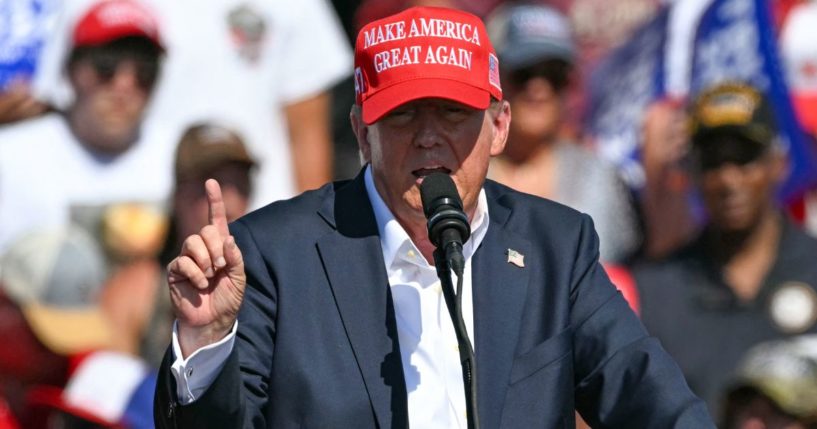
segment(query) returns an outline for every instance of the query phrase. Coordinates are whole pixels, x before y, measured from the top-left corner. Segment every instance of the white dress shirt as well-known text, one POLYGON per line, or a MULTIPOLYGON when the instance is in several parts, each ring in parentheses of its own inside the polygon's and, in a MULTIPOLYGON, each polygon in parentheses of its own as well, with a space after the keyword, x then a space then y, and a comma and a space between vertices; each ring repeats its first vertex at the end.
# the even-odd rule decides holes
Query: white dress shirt
MULTIPOLYGON (((365 171, 365 183, 377 223, 384 260, 394 304, 402 363, 408 398, 409 426, 427 428, 467 428, 464 386, 456 336, 445 302, 435 267, 427 262, 388 208, 375 188, 370 167, 365 171)), ((185 360, 181 358, 175 324, 172 345, 176 360, 170 368, 177 383, 177 395, 181 404, 188 404, 203 394, 215 378, 232 349, 235 337, 236 327, 220 342, 198 350, 185 360)), ((477 207, 471 223, 471 238, 464 244, 463 251, 466 260, 463 283, 462 311, 467 331, 473 345, 473 303, 471 289, 471 258, 485 236, 489 222, 486 196, 483 189, 479 194, 477 207)), ((452 279, 456 285, 456 275, 452 279)))

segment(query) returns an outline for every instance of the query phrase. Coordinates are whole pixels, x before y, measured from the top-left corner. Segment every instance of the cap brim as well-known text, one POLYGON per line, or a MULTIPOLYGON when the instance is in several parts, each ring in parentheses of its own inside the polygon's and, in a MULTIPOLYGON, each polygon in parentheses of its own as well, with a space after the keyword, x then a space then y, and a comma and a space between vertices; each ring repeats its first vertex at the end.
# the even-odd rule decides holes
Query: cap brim
POLYGON ((52 351, 60 355, 71 355, 77 353, 107 348, 111 345, 112 338, 109 324, 99 309, 89 308, 70 310, 58 309, 33 303, 21 308, 32 330, 41 342, 52 351))
POLYGON ((221 166, 229 164, 241 164, 245 166, 249 169, 256 167, 257 163, 246 153, 237 153, 234 147, 223 147, 214 145, 205 151, 199 152, 195 159, 190 159, 185 163, 177 163, 175 170, 176 182, 191 179, 197 179, 204 175, 208 175, 221 166))
POLYGON ((507 47, 499 53, 500 63, 505 70, 514 70, 530 66, 543 61, 555 59, 564 61, 568 64, 573 64, 575 57, 575 53, 572 47, 543 40, 520 43, 516 43, 507 47))
POLYGON ((745 126, 731 125, 723 125, 716 127, 702 127, 692 135, 692 143, 697 146, 708 145, 720 138, 724 136, 738 136, 743 138, 749 142, 753 143, 760 147, 765 148, 770 146, 773 136, 761 136, 756 133, 752 133, 745 126))
POLYGON ((810 399, 814 398, 815 391, 808 380, 802 379, 798 382, 797 380, 776 378, 772 376, 766 377, 759 376, 747 377, 743 376, 737 379, 727 391, 729 397, 742 390, 749 389, 759 393, 765 396, 784 412, 798 418, 812 418, 817 417, 817 412, 814 411, 814 402, 810 399))
POLYGON ((123 38, 132 37, 142 38, 149 41, 158 48, 163 54, 167 50, 161 40, 156 37, 135 26, 121 26, 123 27, 109 29, 106 33, 96 35, 92 37, 74 41, 74 46, 76 47, 104 45, 123 38))
POLYGON ((491 95, 488 91, 456 80, 432 78, 422 78, 401 82, 379 91, 362 102, 362 113, 363 121, 367 124, 371 124, 377 121, 393 109, 408 102, 425 98, 437 98, 455 101, 476 109, 486 109, 490 104, 491 95))

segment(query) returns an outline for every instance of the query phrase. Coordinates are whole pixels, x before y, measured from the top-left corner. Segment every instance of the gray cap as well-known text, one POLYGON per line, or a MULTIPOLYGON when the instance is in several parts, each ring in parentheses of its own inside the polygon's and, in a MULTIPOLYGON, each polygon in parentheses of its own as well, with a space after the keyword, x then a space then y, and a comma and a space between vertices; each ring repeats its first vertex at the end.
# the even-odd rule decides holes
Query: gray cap
POLYGON ((0 258, 0 286, 8 297, 20 308, 33 332, 42 343, 55 353, 66 355, 104 348, 109 345, 111 337, 109 325, 98 304, 98 299, 106 278, 102 254, 92 237, 78 227, 68 226, 34 230, 26 233, 16 239, 0 258))
POLYGON ((512 70, 528 66, 544 60, 553 59, 559 59, 573 64, 576 54, 576 47, 572 36, 570 23, 565 16, 554 8, 549 6, 533 4, 500 5, 486 20, 487 30, 501 63, 507 69, 512 70))

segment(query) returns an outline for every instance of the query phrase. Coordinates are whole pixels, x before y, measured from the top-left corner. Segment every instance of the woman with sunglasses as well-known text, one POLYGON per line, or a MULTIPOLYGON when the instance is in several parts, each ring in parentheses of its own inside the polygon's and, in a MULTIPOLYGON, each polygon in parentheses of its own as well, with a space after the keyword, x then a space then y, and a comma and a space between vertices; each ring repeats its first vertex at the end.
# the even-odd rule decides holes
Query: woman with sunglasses
POLYGON ((576 54, 569 23, 563 15, 549 6, 523 3, 499 7, 487 20, 488 30, 500 60, 503 85, 506 99, 510 102, 513 116, 507 145, 503 154, 492 159, 489 177, 521 191, 558 201, 588 214, 592 217, 599 235, 602 261, 621 263, 633 255, 640 243, 640 233, 636 225, 635 214, 628 191, 618 177, 614 168, 564 136, 565 97, 571 82, 576 54))

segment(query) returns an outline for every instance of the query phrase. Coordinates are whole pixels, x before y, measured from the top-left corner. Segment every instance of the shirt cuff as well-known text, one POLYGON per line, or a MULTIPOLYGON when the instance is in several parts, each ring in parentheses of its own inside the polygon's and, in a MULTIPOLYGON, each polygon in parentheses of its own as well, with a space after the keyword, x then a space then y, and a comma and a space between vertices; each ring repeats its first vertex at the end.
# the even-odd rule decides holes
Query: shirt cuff
POLYGON ((186 359, 182 359, 182 354, 178 339, 178 321, 174 321, 172 339, 172 348, 175 359, 171 367, 171 371, 176 381, 177 391, 177 398, 182 405, 190 404, 202 395, 214 381, 233 349, 238 322, 236 321, 231 330, 223 339, 217 342, 203 347, 197 350, 186 359))

